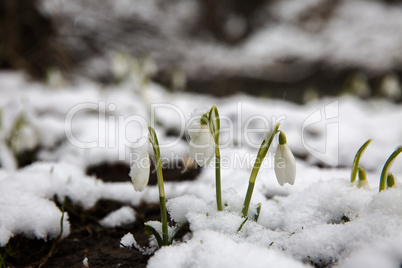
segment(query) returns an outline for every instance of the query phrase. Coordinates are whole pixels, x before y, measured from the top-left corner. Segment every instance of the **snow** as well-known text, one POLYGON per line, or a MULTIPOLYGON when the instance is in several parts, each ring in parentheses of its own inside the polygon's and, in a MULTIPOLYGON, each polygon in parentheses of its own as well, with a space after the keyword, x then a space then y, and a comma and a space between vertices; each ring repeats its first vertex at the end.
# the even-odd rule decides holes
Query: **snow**
POLYGON ((133 235, 130 233, 128 233, 122 237, 120 242, 121 244, 120 248, 121 247, 131 247, 131 246, 136 244, 136 242, 133 235))
POLYGON ((345 260, 341 262, 340 267, 348 268, 360 266, 369 268, 382 267, 387 268, 398 267, 401 261, 400 257, 402 254, 401 242, 400 244, 401 238, 399 234, 395 238, 385 239, 379 242, 375 242, 365 245, 351 256, 345 260))
POLYGON ((270 250, 267 248, 262 248, 250 243, 238 243, 223 235, 210 230, 195 233, 194 237, 186 243, 164 248, 156 252, 154 257, 149 260, 148 267, 210 267, 265 267, 307 267, 278 251, 270 250))
MULTIPOLYGON (((9 238, 18 234, 23 234, 30 238, 52 239, 57 238, 61 231, 60 224, 62 213, 51 201, 40 198, 35 195, 16 190, 11 191, 5 187, 2 186, 0 192, 2 199, 0 203, 1 218, 0 221, 0 245, 5 246, 8 242, 9 238)), ((62 237, 68 236, 70 226, 67 213, 64 214, 63 224, 62 237)))
MULTIPOLYGON (((357 250, 377 241, 388 240, 390 235, 400 233, 402 226, 401 210, 398 204, 402 201, 400 189, 393 189, 380 194, 375 194, 364 189, 358 189, 345 180, 331 180, 324 182, 319 182, 300 192, 285 196, 278 196, 263 203, 260 217, 258 223, 248 219, 239 232, 239 228, 244 221, 240 214, 239 206, 235 209, 225 208, 224 212, 218 212, 214 207, 206 208, 206 203, 194 197, 184 196, 169 200, 169 212, 173 218, 183 222, 183 215, 190 224, 190 229, 195 235, 206 231, 212 231, 216 237, 218 233, 237 243, 250 243, 265 248, 269 244, 271 249, 284 250, 295 259, 304 262, 312 262, 326 266, 336 260, 351 256, 353 251, 357 250), (185 208, 182 204, 187 204, 185 208)), ((215 246, 222 243, 222 247, 226 246, 223 241, 214 241, 215 246)), ((198 251, 203 250, 191 243, 194 248, 190 251, 198 251)), ((170 249, 164 248, 159 251, 167 251, 171 254, 170 249)), ((399 238, 395 237, 392 242, 396 244, 399 238)), ((251 257, 249 261, 255 263, 251 257)), ((391 256, 396 253, 390 252, 391 256)))
POLYGON ((205 201, 194 196, 186 195, 179 198, 171 199, 167 202, 166 206, 170 216, 176 223, 182 223, 186 222, 186 215, 191 212, 204 213, 205 215, 208 211, 208 207, 205 201), (191 206, 188 205, 191 204, 191 206))
POLYGON ((135 212, 132 208, 128 206, 124 206, 117 210, 112 212, 105 217, 100 221, 100 224, 105 227, 110 228, 119 227, 123 225, 134 223, 136 219, 135 212))
MULTIPOLYGON (((186 121, 194 108, 216 104, 222 119, 221 144, 223 211, 217 212, 215 197, 215 170, 212 163, 204 168, 194 181, 165 182, 167 208, 174 223, 179 224, 188 221, 191 232, 184 241, 160 249, 150 258, 149 266, 194 267, 243 266, 307 267, 310 263, 318 265, 335 265, 339 267, 374 266, 391 267, 400 262, 402 221, 402 189, 398 179, 402 176, 401 159, 397 158, 392 169, 397 181, 396 188, 378 193, 379 176, 383 165, 396 146, 401 144, 402 125, 398 124, 402 115, 402 107, 380 99, 363 101, 351 96, 320 99, 303 106, 281 100, 263 99, 240 94, 222 99, 191 93, 170 93, 160 86, 151 82, 145 90, 150 104, 157 104, 153 111, 157 118, 152 117, 140 91, 132 90, 136 85, 121 84, 104 88, 93 83, 82 81, 76 87, 68 86, 53 89, 45 85, 28 82, 22 75, 0 75, 0 84, 2 116, 9 127, 22 111, 29 111, 29 125, 41 131, 37 141, 40 145, 37 163, 15 170, 7 168, 5 160, 13 158, 7 150, 6 136, 10 128, 5 126, 1 136, 0 203, 0 242, 3 247, 13 236, 22 235, 32 238, 50 240, 59 237, 62 213, 55 201, 61 204, 68 197, 73 204, 90 210, 100 200, 114 200, 126 204, 100 221, 103 226, 110 228, 132 223, 137 219, 133 208, 144 202, 155 203, 159 201, 157 186, 147 186, 142 193, 135 192, 127 173, 127 182, 108 183, 85 174, 86 167, 95 164, 123 162, 129 166, 132 143, 147 131, 146 126, 154 120, 162 156, 171 160, 188 158, 188 136, 178 138, 169 136, 168 132, 174 130, 185 135, 186 121), (240 215, 251 172, 261 141, 273 124, 279 122, 296 160, 297 171, 294 185, 278 186, 273 166, 277 140, 269 151, 257 178, 247 221, 240 215), (367 180, 372 190, 360 189, 349 183, 351 166, 356 152, 369 137, 374 139, 362 156, 360 164, 367 172, 367 180), (78 104, 93 105, 79 111, 67 120, 69 114, 78 104), (258 222, 252 221, 258 203, 263 204, 258 222), (66 136, 71 126, 73 138, 87 145, 81 147, 66 136), (339 165, 332 166, 325 154, 336 157, 339 165), (18 109, 10 109, 12 103, 19 103, 18 109), (128 122, 134 115, 137 122, 128 122), (316 164, 324 164, 320 169, 316 164), (328 136, 330 129, 335 131, 328 136), (95 143, 93 148, 87 144, 95 143)), ((148 255, 155 250, 155 241, 151 241, 149 248, 136 244, 134 237, 129 234, 122 238, 122 245, 135 248, 148 255)), ((68 214, 64 213, 62 238, 68 236, 70 227, 68 214)), ((150 222, 155 229, 161 230, 160 222, 150 222)))
POLYGON ((129 232, 122 237, 120 241, 120 247, 123 248, 134 248, 141 252, 141 253, 145 255, 149 255, 153 254, 158 247, 156 240, 151 238, 150 240, 149 247, 142 247, 142 246, 138 244, 133 235, 129 232))

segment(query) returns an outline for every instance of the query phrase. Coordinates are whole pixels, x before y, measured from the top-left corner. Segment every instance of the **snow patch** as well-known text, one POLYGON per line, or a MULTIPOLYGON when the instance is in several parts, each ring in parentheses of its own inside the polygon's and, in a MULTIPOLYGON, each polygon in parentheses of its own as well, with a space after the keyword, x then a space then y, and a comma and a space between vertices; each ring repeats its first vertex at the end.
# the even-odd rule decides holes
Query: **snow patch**
POLYGON ((117 210, 110 213, 100 221, 100 224, 105 227, 110 228, 118 227, 124 225, 134 223, 136 219, 136 214, 134 210, 130 207, 128 206, 124 206, 117 210))

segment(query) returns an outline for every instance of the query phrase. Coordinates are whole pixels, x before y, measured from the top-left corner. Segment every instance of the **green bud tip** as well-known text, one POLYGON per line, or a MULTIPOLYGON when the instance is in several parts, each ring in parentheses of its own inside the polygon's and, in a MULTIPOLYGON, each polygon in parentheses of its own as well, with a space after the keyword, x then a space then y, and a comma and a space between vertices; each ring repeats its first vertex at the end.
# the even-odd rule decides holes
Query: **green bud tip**
POLYGON ((359 180, 364 181, 362 180, 366 180, 366 173, 364 169, 360 167, 359 166, 358 171, 359 180))
POLYGON ((200 120, 201 125, 208 125, 209 119, 209 113, 207 112, 208 113, 203 114, 200 120))
POLYGON ((279 131, 279 144, 282 145, 286 144, 287 142, 287 140, 285 134, 281 131, 279 131))
POLYGON ((388 188, 392 188, 395 184, 395 179, 393 174, 391 173, 389 173, 387 177, 387 186, 388 188))

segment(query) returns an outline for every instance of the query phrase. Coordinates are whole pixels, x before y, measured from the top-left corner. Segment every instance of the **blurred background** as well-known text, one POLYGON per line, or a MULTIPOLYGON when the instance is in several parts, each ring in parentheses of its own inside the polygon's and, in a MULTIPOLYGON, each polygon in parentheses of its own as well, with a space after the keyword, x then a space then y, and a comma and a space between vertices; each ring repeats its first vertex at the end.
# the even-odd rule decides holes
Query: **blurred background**
POLYGON ((384 0, 220 0, 57 0, 3 0, 0 4, 0 69, 24 70, 33 80, 48 80, 50 73, 56 73, 71 84, 79 77, 89 78, 106 85, 117 83, 120 78, 116 74, 116 58, 127 58, 146 69, 152 79, 172 90, 183 90, 225 96, 243 91, 256 96, 272 97, 302 103, 327 95, 334 96, 347 93, 364 98, 385 98, 397 102, 401 101, 400 79, 402 63, 402 5, 400 1, 384 0))

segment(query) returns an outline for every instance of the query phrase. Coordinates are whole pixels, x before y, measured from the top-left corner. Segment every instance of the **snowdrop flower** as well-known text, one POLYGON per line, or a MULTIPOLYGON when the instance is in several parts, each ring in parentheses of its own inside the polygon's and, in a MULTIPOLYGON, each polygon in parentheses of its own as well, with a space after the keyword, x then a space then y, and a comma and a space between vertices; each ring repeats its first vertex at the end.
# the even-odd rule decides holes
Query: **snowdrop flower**
POLYGON ((358 169, 359 179, 357 183, 357 187, 360 188, 366 189, 367 190, 371 190, 371 189, 368 182, 366 178, 366 173, 364 169, 360 167, 358 169))
POLYGON ((190 146, 189 153, 191 161, 195 161, 200 166, 208 165, 211 160, 214 156, 215 148, 215 142, 209 127, 208 110, 206 111, 196 110, 191 116, 191 123, 188 129, 189 137, 190 135, 190 146))
POLYGON ((279 133, 279 144, 276 151, 274 165, 275 163, 275 173, 279 184, 282 186, 286 183, 293 185, 295 181, 296 169, 295 159, 287 143, 285 134, 281 130, 279 133))
POLYGON ((217 210, 222 211, 221 179, 220 151, 219 146, 220 120, 219 113, 217 108, 214 104, 209 110, 195 110, 191 116, 190 120, 190 124, 188 128, 188 133, 190 137, 190 141, 189 156, 191 161, 196 161, 199 166, 208 165, 211 160, 215 157, 215 170, 216 192, 217 210))
POLYGON ((147 136, 143 136, 143 137, 139 139, 136 143, 137 149, 134 154, 135 156, 135 160, 133 160, 130 172, 130 176, 135 190, 140 192, 144 190, 148 183, 150 174, 150 162, 148 149, 149 145, 149 141, 147 136))

